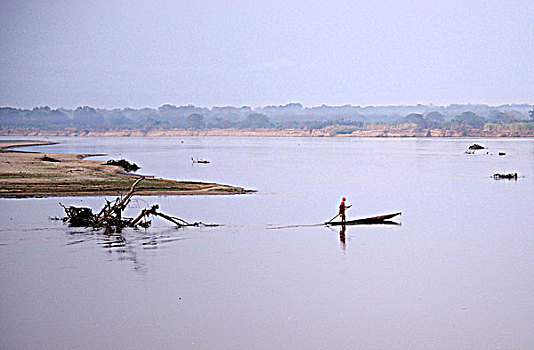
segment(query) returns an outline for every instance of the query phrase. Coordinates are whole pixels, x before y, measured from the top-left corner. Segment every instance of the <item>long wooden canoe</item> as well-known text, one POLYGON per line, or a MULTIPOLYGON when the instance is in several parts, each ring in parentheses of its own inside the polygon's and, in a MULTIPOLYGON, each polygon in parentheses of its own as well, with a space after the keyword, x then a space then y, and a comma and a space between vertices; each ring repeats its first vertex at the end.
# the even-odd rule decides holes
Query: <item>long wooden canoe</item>
POLYGON ((358 219, 354 220, 349 220, 344 223, 340 221, 332 222, 325 222, 325 225, 329 225, 336 226, 345 224, 346 225, 370 224, 377 224, 385 222, 385 221, 390 219, 401 214, 401 212, 397 212, 397 213, 388 214, 384 215, 358 219))

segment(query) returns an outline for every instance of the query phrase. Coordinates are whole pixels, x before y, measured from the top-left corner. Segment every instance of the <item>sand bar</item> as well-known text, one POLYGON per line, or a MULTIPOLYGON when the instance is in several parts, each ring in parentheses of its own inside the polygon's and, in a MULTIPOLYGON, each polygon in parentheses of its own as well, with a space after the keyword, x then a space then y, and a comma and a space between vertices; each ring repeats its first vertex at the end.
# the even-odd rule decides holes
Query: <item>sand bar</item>
MULTIPOLYGON (((127 193, 133 183, 140 175, 125 174, 120 166, 105 165, 103 161, 96 161, 83 159, 96 154, 71 154, 24 152, 8 150, 14 147, 55 144, 47 141, 0 141, 0 197, 10 198, 59 196, 73 196, 116 195, 127 193)), ((240 187, 210 183, 179 181, 147 177, 136 188, 136 195, 202 195, 241 194, 253 192, 240 187)))

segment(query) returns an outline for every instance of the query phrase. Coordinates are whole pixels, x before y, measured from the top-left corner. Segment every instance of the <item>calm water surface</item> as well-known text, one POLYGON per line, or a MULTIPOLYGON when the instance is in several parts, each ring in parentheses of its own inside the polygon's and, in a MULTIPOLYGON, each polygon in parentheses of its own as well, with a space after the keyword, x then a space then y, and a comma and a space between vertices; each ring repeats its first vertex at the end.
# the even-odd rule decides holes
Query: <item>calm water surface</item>
POLYGON ((224 224, 220 227, 177 229, 157 218, 149 230, 125 230, 122 235, 106 235, 101 232, 70 227, 48 218, 64 214, 58 203, 101 208, 104 197, 74 197, 31 199, 0 199, 0 349, 394 349, 534 349, 534 139, 476 139, 239 138, 53 138, 59 145, 27 148, 39 152, 106 153, 113 158, 126 158, 141 165, 140 173, 166 178, 220 182, 258 190, 255 194, 239 196, 169 196, 137 197, 126 213, 133 217, 140 209, 158 202, 163 212, 188 220, 224 224), (348 226, 343 240, 338 229, 316 226, 271 229, 278 226, 316 224, 335 216, 341 196, 347 197, 349 219, 400 211, 399 226, 348 226), (489 147, 490 154, 466 155, 462 152, 475 141, 489 147), (496 172, 519 172, 518 181, 495 181, 490 176, 496 172), (190 157, 210 159, 210 164, 191 164, 190 157), (505 157, 494 155, 499 151, 507 152, 505 157))

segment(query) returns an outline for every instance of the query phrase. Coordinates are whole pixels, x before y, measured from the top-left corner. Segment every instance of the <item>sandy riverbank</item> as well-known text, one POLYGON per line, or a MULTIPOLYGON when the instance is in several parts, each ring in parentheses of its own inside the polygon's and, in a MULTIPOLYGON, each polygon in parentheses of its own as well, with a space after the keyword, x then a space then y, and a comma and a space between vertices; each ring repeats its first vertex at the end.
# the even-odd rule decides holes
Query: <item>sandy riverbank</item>
MULTIPOLYGON (((0 197, 6 198, 56 196, 116 195, 127 192, 133 183, 139 176, 124 173, 121 167, 117 166, 106 165, 101 161, 84 160, 91 154, 59 154, 12 151, 8 148, 25 146, 54 144, 52 142, 38 141, 0 141, 0 197)), ((152 178, 146 178, 136 187, 136 195, 189 195, 242 194, 252 192, 239 187, 210 183, 191 182, 152 178)))
POLYGON ((201 137, 326 137, 389 137, 393 138, 406 137, 482 137, 486 138, 505 137, 534 137, 534 128, 529 122, 504 124, 488 123, 484 128, 480 129, 462 125, 438 128, 420 128, 417 124, 411 123, 390 124, 386 123, 370 123, 355 129, 351 126, 335 125, 326 126, 319 129, 270 129, 266 128, 250 129, 207 129, 195 130, 191 129, 137 130, 105 130, 101 131, 93 130, 80 130, 73 128, 68 128, 54 131, 50 130, 25 129, 9 128, 0 130, 0 135, 7 136, 20 136, 49 137, 60 136, 83 137, 186 137, 190 136, 201 137))

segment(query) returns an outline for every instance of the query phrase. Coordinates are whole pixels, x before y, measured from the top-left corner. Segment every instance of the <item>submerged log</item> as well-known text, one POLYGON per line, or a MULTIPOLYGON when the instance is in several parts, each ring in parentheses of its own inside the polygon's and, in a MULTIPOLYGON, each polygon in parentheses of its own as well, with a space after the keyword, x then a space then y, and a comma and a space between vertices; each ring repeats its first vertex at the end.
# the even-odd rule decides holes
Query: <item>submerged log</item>
POLYGON ((129 223, 132 225, 138 225, 142 219, 148 217, 149 215, 161 217, 175 224, 180 227, 185 226, 198 226, 203 224, 199 222, 191 223, 185 221, 185 220, 162 213, 158 211, 159 205, 155 204, 149 209, 145 209, 134 219, 129 223))

